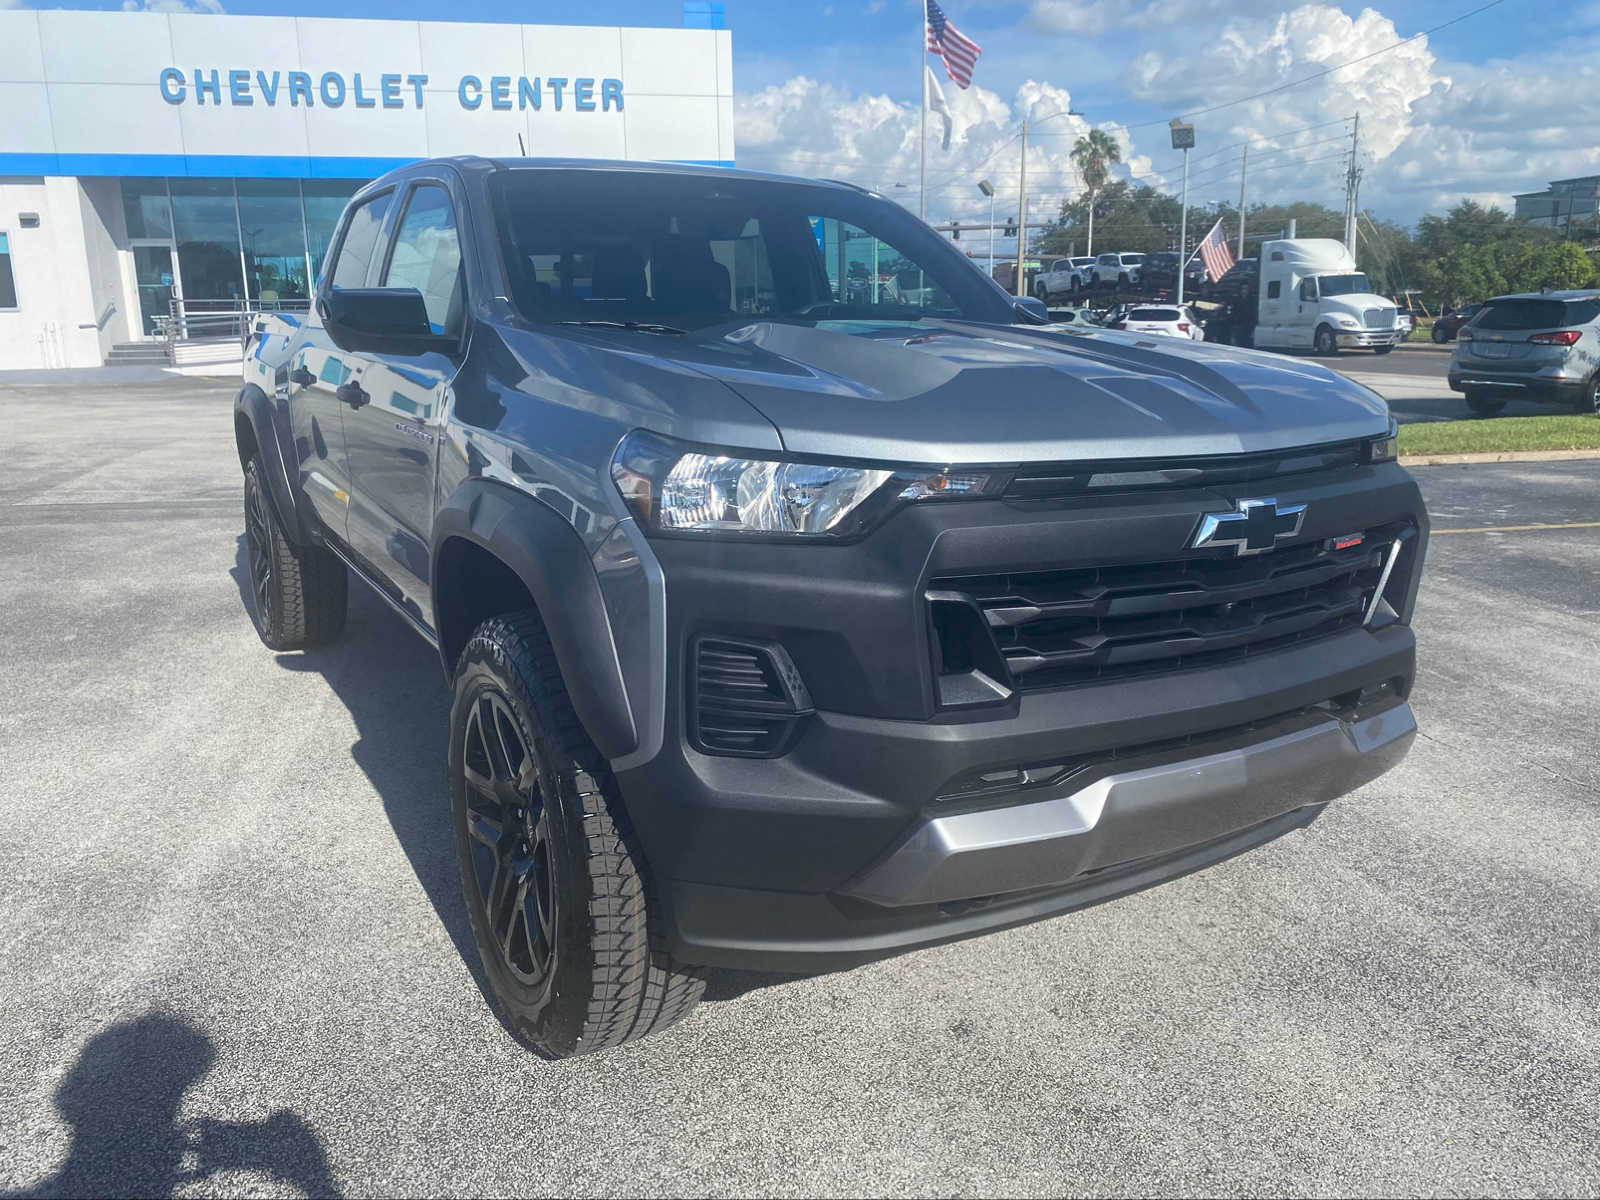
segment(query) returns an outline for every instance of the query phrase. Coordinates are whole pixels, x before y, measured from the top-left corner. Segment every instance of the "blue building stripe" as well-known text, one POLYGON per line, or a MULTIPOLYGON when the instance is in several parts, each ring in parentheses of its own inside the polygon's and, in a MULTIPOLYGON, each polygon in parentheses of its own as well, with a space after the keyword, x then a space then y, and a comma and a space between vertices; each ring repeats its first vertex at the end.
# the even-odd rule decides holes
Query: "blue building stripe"
MULTIPOLYGON (((417 158, 106 154, 0 154, 0 175, 25 176, 139 177, 148 176, 225 178, 370 179, 414 162, 417 158)), ((734 167, 733 160, 675 160, 691 165, 734 167)))

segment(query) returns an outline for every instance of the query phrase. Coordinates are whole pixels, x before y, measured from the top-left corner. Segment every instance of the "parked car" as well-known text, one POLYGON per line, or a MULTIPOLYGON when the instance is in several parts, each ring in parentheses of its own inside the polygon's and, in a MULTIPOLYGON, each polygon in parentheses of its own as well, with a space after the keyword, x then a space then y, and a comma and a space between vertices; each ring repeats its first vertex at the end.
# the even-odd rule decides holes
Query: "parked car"
POLYGON ((1061 297, 1075 295, 1083 291, 1087 285, 1087 278, 1070 258, 1061 258, 1049 263, 1046 269, 1035 276, 1031 293, 1038 299, 1048 304, 1061 297))
POLYGON ((1140 269, 1145 258, 1144 254, 1115 252, 1098 255, 1093 270, 1093 286, 1126 288, 1137 286, 1140 281, 1140 269))
POLYGON ((1139 306, 1131 308, 1123 315, 1117 319, 1113 327, 1130 332, 1151 333, 1187 338, 1191 340, 1204 340, 1204 334, 1200 323, 1186 306, 1139 306))
POLYGON ((1408 340, 1415 328, 1415 319, 1410 312, 1403 310, 1397 310, 1396 319, 1396 325, 1401 334, 1400 341, 1408 340))
MULTIPOLYGON (((1176 293, 1179 261, 1179 254, 1170 252, 1160 252, 1146 256, 1140 267, 1139 281, 1142 290, 1148 294, 1176 293)), ((1196 257, 1191 257, 1186 264, 1184 272, 1186 299, 1200 296, 1206 284, 1206 271, 1203 261, 1196 257)))
MULTIPOLYGON (((268 314, 246 353, 233 421, 244 484, 246 602, 264 644, 282 654, 338 637, 353 576, 438 651, 449 695, 445 781, 462 887, 485 992, 514 1035, 549 1057, 600 1050, 663 1028, 695 1007, 710 967, 819 972, 1061 913, 1189 873, 1310 823, 1328 802, 1398 763, 1413 740, 1414 608, 1428 525, 1419 490, 1395 458, 1396 428, 1381 397, 1329 370, 1156 339, 1077 338, 994 286, 951 244, 899 206, 853 187, 686 165, 460 158, 407 164, 358 190, 336 229, 310 314, 268 314), (902 283, 851 294, 844 282, 891 260, 902 283)), ((304 663, 381 687, 383 638, 304 663)), ((373 703, 431 707, 432 698, 395 695, 373 703)))
POLYGON ((1441 344, 1454 340, 1461 329, 1471 321, 1484 306, 1482 303, 1467 305, 1443 314, 1435 320, 1431 334, 1434 343, 1441 344))
POLYGON ((1494 416, 1513 398, 1573 406, 1580 412, 1600 414, 1600 290, 1580 290, 1500 296, 1485 302, 1469 324, 1459 330, 1448 368, 1449 387, 1463 393, 1470 411, 1480 416, 1494 416))

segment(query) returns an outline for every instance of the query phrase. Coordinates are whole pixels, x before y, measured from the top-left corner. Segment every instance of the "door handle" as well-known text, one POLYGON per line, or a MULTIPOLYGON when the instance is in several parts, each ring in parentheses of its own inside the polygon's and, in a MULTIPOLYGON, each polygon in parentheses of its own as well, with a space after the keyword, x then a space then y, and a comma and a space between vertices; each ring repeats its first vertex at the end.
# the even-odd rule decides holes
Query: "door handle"
POLYGON ((369 402, 370 396, 356 381, 350 380, 340 385, 336 390, 335 394, 337 399, 347 404, 353 409, 358 409, 369 402))
POLYGON ((316 377, 302 363, 289 373, 289 380, 300 387, 309 387, 316 383, 316 377))

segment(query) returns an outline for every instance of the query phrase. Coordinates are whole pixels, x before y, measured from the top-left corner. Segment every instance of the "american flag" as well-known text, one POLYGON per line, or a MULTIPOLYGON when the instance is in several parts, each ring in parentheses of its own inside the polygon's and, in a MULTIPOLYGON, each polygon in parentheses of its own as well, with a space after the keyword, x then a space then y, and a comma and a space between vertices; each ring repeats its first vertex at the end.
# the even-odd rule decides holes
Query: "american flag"
POLYGON ((1208 280, 1213 283, 1218 282, 1235 263, 1235 257, 1222 230, 1222 222, 1220 218, 1205 239, 1198 246, 1196 251, 1202 259, 1206 268, 1208 280))
POLYGON ((936 0, 926 0, 927 51, 940 56, 944 59, 949 78, 963 90, 969 87, 975 65, 982 52, 981 48, 949 22, 936 0))

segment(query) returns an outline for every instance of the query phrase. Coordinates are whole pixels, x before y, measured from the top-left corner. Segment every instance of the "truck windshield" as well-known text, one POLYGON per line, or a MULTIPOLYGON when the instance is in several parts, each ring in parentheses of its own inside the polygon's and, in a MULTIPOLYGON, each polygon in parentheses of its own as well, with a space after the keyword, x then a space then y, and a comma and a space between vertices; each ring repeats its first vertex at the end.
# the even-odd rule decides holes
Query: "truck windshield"
POLYGON ((653 327, 656 332, 692 330, 745 319, 912 321, 930 317, 1010 323, 1018 319, 1007 297, 978 268, 896 204, 843 188, 712 175, 638 171, 515 169, 498 174, 493 186, 513 301, 527 319, 540 322, 595 322, 653 327))
POLYGON ((1325 297, 1354 294, 1372 294, 1372 288, 1367 276, 1363 273, 1351 273, 1353 274, 1321 275, 1316 277, 1321 296, 1325 297))

